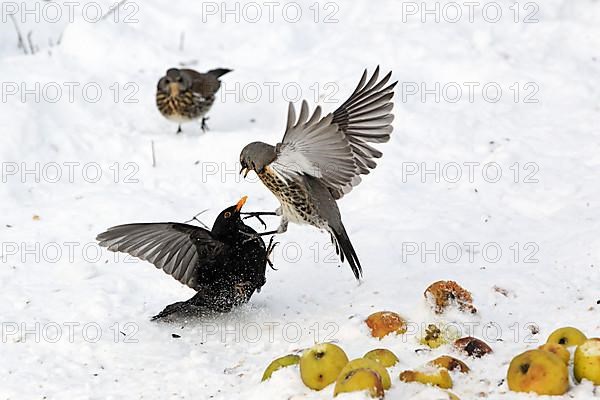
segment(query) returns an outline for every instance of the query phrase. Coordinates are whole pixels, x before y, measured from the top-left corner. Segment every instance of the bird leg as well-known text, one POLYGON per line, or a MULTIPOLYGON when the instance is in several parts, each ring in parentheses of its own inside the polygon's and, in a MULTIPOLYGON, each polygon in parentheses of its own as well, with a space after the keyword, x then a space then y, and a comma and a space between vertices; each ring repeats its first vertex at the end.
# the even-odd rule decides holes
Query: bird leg
POLYGON ((280 225, 276 230, 269 231, 256 234, 256 236, 266 236, 270 235, 281 234, 286 232, 288 227, 288 222, 287 218, 283 217, 282 217, 280 225))
POLYGON ((202 118, 201 127, 203 133, 204 133, 209 130, 208 125, 207 126, 206 121, 210 118, 208 117, 204 117, 202 118))
POLYGON ((259 233, 248 233, 239 231, 241 232, 239 233, 249 237, 246 241, 254 240, 255 239, 259 237, 278 234, 284 233, 287 231, 288 223, 288 219, 284 216, 282 216, 280 226, 275 230, 259 233))
POLYGON ((270 257, 273 252, 275 248, 280 242, 274 242, 274 237, 276 236, 271 236, 269 243, 267 247, 267 262, 271 269, 276 270, 272 261, 271 261, 270 257))
POLYGON ((244 220, 250 218, 257 218, 261 223, 264 227, 266 230, 267 226, 266 223, 265 223, 261 217, 261 216, 266 215, 277 215, 276 212, 243 212, 239 214, 245 215, 244 220))
POLYGON ((288 218, 284 216, 282 216, 280 221, 280 225, 277 230, 277 233, 281 234, 286 232, 288 228, 288 218))
POLYGON ((244 300, 248 299, 247 292, 253 288, 253 286, 252 282, 239 282, 241 283, 236 283, 234 286, 235 295, 237 299, 244 301, 244 300))
POLYGON ((180 134, 182 131, 181 124, 178 125, 178 131, 177 129, 176 134, 180 134))
POLYGON ((282 216, 280 224, 280 226, 275 230, 258 234, 258 236, 264 236, 268 235, 281 234, 286 232, 288 227, 288 219, 284 216, 282 216))

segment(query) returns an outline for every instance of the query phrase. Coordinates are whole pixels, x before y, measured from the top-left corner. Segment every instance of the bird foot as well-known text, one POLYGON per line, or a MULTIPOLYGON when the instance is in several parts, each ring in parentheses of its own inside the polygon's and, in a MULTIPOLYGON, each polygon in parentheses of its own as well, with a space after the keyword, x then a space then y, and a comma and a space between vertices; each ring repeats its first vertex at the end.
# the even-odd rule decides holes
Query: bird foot
POLYGON ((208 117, 203 117, 201 123, 201 129, 203 133, 206 133, 209 129, 207 123, 206 125, 206 121, 210 118, 208 117))
POLYGON ((181 125, 178 125, 178 131, 177 129, 176 134, 178 134, 182 133, 182 130, 181 125))
POLYGON ((241 282, 234 285, 235 294, 238 299, 246 299, 247 297, 247 293, 250 288, 251 291, 252 287, 252 283, 250 282, 241 282))
POLYGON ((261 233, 252 233, 242 232, 240 231, 239 233, 248 237, 244 242, 245 243, 255 240, 262 237, 263 236, 274 235, 278 233, 277 229, 272 231, 269 231, 261 233))
POLYGON ((277 270, 274 266, 274 265, 270 258, 275 248, 281 242, 274 242, 274 237, 276 236, 271 236, 269 243, 267 247, 267 262, 271 269, 276 270, 277 270))
POLYGON ((266 230, 267 226, 263 219, 262 220, 261 216, 266 215, 278 215, 274 212, 243 212, 240 214, 245 215, 244 220, 251 218, 257 218, 266 230))

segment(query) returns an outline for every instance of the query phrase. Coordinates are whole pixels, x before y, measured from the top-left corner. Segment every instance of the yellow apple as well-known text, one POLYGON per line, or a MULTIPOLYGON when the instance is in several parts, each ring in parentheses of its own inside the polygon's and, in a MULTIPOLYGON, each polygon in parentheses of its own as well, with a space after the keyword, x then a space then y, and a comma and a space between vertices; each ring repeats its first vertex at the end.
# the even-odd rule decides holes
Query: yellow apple
POLYGON ((358 368, 341 374, 336 381, 334 392, 334 397, 340 393, 344 393, 360 391, 367 391, 372 398, 383 398, 384 394, 384 389, 381 377, 376 371, 365 368, 358 368))
POLYGON ((568 366, 570 358, 570 354, 569 350, 565 347, 564 346, 557 343, 547 343, 545 344, 540 346, 537 348, 553 353, 563 360, 568 366))
POLYGON ((400 374, 399 379, 404 382, 420 382, 418 383, 433 385, 441 388, 446 389, 452 388, 453 384, 452 380, 448 372, 445 368, 438 368, 430 370, 424 371, 418 371, 410 370, 404 371, 400 374))
POLYGON ((385 336, 391 333, 402 334, 406 332, 407 328, 407 323, 401 316, 394 312, 388 311, 382 311, 371 314, 365 321, 368 327, 370 328, 372 336, 380 339, 385 336))
POLYGON ((420 339, 420 343, 434 349, 439 347, 444 344, 448 343, 448 339, 444 336, 441 330, 437 326, 433 324, 429 324, 425 331, 425 335, 420 339))
POLYGON ((537 349, 527 351, 515 357, 510 363, 507 375, 507 381, 509 389, 516 392, 533 392, 542 395, 561 395, 567 392, 569 386, 568 369, 566 364, 556 355, 547 351, 537 349))
POLYGON ((335 381, 343 368, 348 362, 348 358, 345 352, 337 345, 330 343, 322 343, 314 346, 304 351, 299 361, 301 378, 305 385, 310 388, 319 391, 335 381))
POLYGON ((399 362, 398 358, 394 353, 389 350, 385 349, 376 349, 368 352, 362 357, 364 358, 371 359, 379 363, 387 368, 394 366, 395 364, 399 362))
POLYGON ((447 391, 444 392, 447 394, 448 394, 448 400, 460 400, 460 398, 458 396, 451 392, 447 391))
POLYGON ((573 327, 565 327, 554 330, 547 339, 547 343, 557 343, 566 347, 576 346, 581 344, 587 340, 585 334, 578 329, 573 327))
POLYGON ((600 385, 600 338, 592 338, 577 347, 574 356, 574 373, 575 377, 578 382, 585 378, 590 381, 595 385, 600 385))
POLYGON ((270 379, 273 373, 278 370, 282 368, 290 366, 299 364, 300 356, 293 354, 291 354, 278 358, 271 362, 264 372, 262 379, 264 381, 270 379))
POLYGON ((389 374, 385 367, 377 362, 371 359, 365 358, 359 358, 351 361, 345 365, 340 374, 341 375, 346 374, 352 370, 357 369, 371 369, 375 371, 380 375, 383 385, 384 389, 389 389, 391 385, 391 379, 389 374))
POLYGON ((471 369, 462 361, 450 356, 445 355, 437 358, 433 360, 428 363, 430 365, 436 366, 440 368, 444 368, 450 371, 458 370, 462 373, 468 373, 471 369))

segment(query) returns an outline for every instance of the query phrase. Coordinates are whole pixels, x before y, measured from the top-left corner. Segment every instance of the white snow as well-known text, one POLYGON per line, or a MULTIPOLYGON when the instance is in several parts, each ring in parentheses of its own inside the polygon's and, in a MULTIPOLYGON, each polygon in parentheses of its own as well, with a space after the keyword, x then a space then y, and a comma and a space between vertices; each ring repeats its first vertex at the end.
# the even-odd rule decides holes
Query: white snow
MULTIPOLYGON (((522 351, 536 347, 558 326, 576 325, 590 337, 599 336, 599 259, 600 77, 600 7, 596 1, 547 0, 530 9, 520 2, 519 22, 513 22, 515 2, 497 1, 504 13, 496 24, 484 20, 481 3, 470 23, 466 6, 461 21, 434 20, 403 14, 409 3, 391 0, 316 2, 319 22, 315 22, 315 1, 297 1, 302 13, 299 22, 291 22, 295 12, 278 3, 270 23, 267 2, 256 2, 264 14, 258 23, 246 21, 256 13, 238 2, 241 18, 223 12, 223 6, 233 11, 236 3, 145 0, 122 10, 121 14, 96 23, 85 21, 81 4, 74 9, 74 21, 18 21, 25 36, 30 30, 37 54, 24 55, 3 1, 0 48, 2 144, 0 306, 2 337, 0 360, 0 399, 70 398, 331 399, 333 386, 317 393, 305 388, 294 368, 278 371, 268 383, 258 383, 270 360, 320 341, 336 340, 353 359, 378 346, 393 350, 402 362, 391 370, 390 399, 443 399, 441 390, 400 382, 397 375, 443 354, 454 354, 450 346, 416 354, 420 333, 430 322, 457 323, 464 333, 484 338, 495 351, 484 359, 466 360, 473 372, 454 376, 454 392, 462 398, 518 399, 531 397, 509 392, 504 380, 510 359, 522 351), (97 249, 94 237, 109 226, 133 222, 183 221, 208 208, 200 218, 209 225, 222 209, 248 194, 247 210, 273 210, 279 204, 252 173, 246 181, 237 175, 239 150, 253 140, 276 143, 283 134, 288 100, 304 98, 332 112, 353 90, 364 68, 379 66, 400 82, 395 93, 395 131, 376 170, 339 203, 345 224, 365 271, 363 283, 357 284, 347 264, 340 266, 325 234, 307 226, 290 226, 274 256, 277 271, 268 270, 266 286, 247 305, 219 318, 172 325, 150 323, 149 318, 170 303, 190 298, 194 293, 147 263, 97 249), (176 125, 164 119, 154 107, 154 86, 166 69, 182 63, 202 71, 218 67, 231 68, 208 120, 211 130, 203 136, 198 123, 185 124, 183 135, 175 135, 176 125), (472 292, 478 313, 473 316, 454 311, 440 317, 433 314, 422 296, 426 286, 439 279, 453 279, 472 292), (369 337, 363 318, 376 310, 394 310, 410 320, 411 334, 377 340, 369 337), (485 99, 480 89, 491 82, 490 97, 499 86, 503 96, 495 103, 485 99), (437 81, 446 91, 437 103, 432 92, 422 97, 421 85, 432 91, 437 81), (437 165, 443 177, 420 173, 437 165), (532 11, 538 23, 522 22, 532 11), (498 182, 491 183, 498 168, 503 172, 498 182), (475 88, 473 101, 469 100, 469 85, 475 88), (459 87, 463 98, 452 103, 459 87), (152 167, 152 141, 157 165, 152 167), (337 22, 323 22, 332 13, 337 22)), ((567 398, 586 399, 600 396, 591 384, 573 385, 567 398)), ((415 6, 434 8, 433 0, 415 6)), ((104 11, 113 3, 99 1, 104 11)), ((270 228, 279 222, 269 217, 270 228)))

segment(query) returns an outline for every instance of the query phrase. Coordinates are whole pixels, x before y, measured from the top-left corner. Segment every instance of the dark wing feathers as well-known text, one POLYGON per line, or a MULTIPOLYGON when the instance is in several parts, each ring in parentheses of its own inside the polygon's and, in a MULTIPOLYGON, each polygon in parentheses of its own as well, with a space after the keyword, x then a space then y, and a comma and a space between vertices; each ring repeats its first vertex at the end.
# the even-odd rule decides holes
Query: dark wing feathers
POLYGON ((286 131, 283 140, 277 147, 278 155, 272 166, 285 176, 285 171, 314 176, 322 181, 329 189, 335 199, 339 199, 361 182, 360 175, 367 174, 377 165, 374 159, 382 157, 382 152, 373 147, 368 143, 384 143, 389 141, 394 117, 391 113, 393 106, 392 99, 394 95, 393 90, 397 82, 387 85, 391 77, 391 71, 379 81, 379 66, 369 79, 365 70, 354 92, 334 113, 321 118, 321 110, 318 106, 310 119, 307 102, 303 102, 297 120, 294 107, 290 103, 286 131))
POLYGON ((200 73, 191 69, 181 69, 180 71, 188 75, 192 80, 192 91, 198 93, 205 98, 209 98, 215 95, 215 93, 220 89, 221 82, 218 78, 232 70, 220 68, 218 69, 211 70, 206 73, 200 73))
POLYGON ((127 253, 135 257, 148 261, 172 276, 183 284, 195 289, 199 282, 195 281, 198 274, 198 269, 214 263, 216 258, 221 254, 224 244, 214 238, 209 231, 199 227, 177 223, 141 223, 115 226, 96 236, 100 246, 106 247, 110 251, 127 253))

